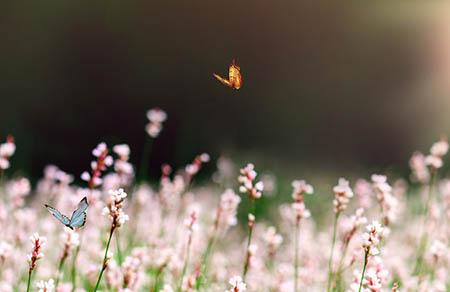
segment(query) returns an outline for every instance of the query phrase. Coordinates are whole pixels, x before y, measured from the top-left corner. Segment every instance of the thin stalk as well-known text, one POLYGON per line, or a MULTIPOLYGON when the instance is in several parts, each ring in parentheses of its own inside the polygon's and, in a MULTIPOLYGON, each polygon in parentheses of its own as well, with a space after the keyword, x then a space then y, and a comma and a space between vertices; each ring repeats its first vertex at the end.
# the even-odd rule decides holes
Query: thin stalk
POLYGON ((80 231, 80 237, 79 244, 76 249, 74 254, 72 263, 71 272, 72 291, 73 292, 74 292, 76 288, 77 276, 77 272, 76 265, 78 256, 81 248, 82 240, 82 234, 80 231))
POLYGON ((359 287, 358 292, 361 292, 363 280, 364 280, 365 272, 368 260, 369 252, 369 250, 366 250, 365 252, 364 263, 362 272, 360 280, 360 284, 359 287))
POLYGON ((294 291, 297 292, 298 292, 298 273, 299 263, 298 265, 299 258, 298 260, 299 254, 299 238, 300 224, 300 220, 296 220, 294 238, 294 244, 295 252, 294 250, 295 255, 294 266, 294 291))
POLYGON ((119 232, 116 232, 115 236, 116 242, 117 258, 119 265, 121 265, 123 261, 122 252, 121 253, 120 243, 119 232))
POLYGON ((430 206, 432 202, 434 182, 436 177, 436 171, 432 171, 430 180, 428 188, 426 204, 425 204, 423 212, 423 220, 420 240, 419 243, 418 254, 416 258, 416 261, 414 269, 414 275, 420 275, 422 270, 424 253, 426 249, 426 247, 428 240, 428 234, 426 228, 430 206))
POLYGON ((343 252, 342 256, 339 262, 337 272, 336 271, 334 282, 337 284, 335 285, 340 285, 343 271, 345 270, 344 267, 344 261, 348 251, 348 244, 350 242, 346 242, 343 252))
POLYGON ((96 284, 94 291, 95 292, 98 290, 102 276, 107 266, 107 258, 108 252, 113 234, 115 228, 112 226, 111 228, 109 237, 105 251, 102 267, 98 278, 96 284))
MULTIPOLYGON (((245 282, 245 278, 248 271, 250 258, 249 251, 248 251, 251 244, 252 237, 253 231, 253 225, 252 227, 249 223, 249 231, 246 249, 246 257, 244 265, 242 277, 244 282, 245 282)), ((251 198, 250 199, 250 208, 251 212, 248 213, 254 215, 255 215, 255 199, 251 198)))
POLYGON ((62 274, 63 273, 63 269, 64 263, 67 257, 66 256, 62 256, 59 263, 58 268, 55 284, 55 289, 59 288, 58 287, 59 282, 62 274))
POLYGON ((332 264, 334 252, 335 242, 336 244, 337 225, 340 213, 338 212, 335 217, 333 228, 333 236, 331 250, 329 259, 328 264, 328 276, 327 291, 330 291, 332 278, 333 278, 332 264))
POLYGON ((32 270, 30 270, 28 274, 27 288, 27 292, 31 291, 30 290, 31 282, 32 270))
POLYGON ((149 161, 152 145, 154 140, 147 135, 146 136, 145 141, 142 158, 141 159, 140 170, 139 175, 138 177, 140 181, 146 180, 147 178, 149 165, 149 161))
POLYGON ((190 248, 192 241, 192 230, 191 233, 189 235, 187 244, 186 249, 186 254, 184 263, 182 272, 179 286, 178 291, 181 291, 183 280, 186 273, 189 260, 190 256, 190 248))
POLYGON ((156 292, 158 288, 159 284, 160 277, 165 267, 165 265, 164 265, 160 267, 157 272, 155 276, 155 281, 153 285, 153 287, 151 287, 150 292, 156 292))

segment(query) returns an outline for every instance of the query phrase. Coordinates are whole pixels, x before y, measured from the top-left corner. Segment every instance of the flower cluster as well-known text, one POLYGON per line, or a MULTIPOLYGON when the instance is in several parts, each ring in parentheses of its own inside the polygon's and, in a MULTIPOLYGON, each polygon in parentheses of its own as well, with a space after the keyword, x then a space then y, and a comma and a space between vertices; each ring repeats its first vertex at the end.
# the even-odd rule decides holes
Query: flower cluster
POLYGON ((96 161, 91 161, 91 172, 90 174, 86 171, 82 173, 81 177, 83 180, 88 182, 88 186, 92 189, 97 186, 101 185, 103 181, 101 177, 102 172, 106 170, 110 166, 113 164, 113 158, 107 154, 109 153, 106 143, 102 143, 98 144, 96 148, 92 152, 93 156, 97 158, 96 161))
POLYGON ((0 171, 7 170, 10 166, 10 161, 9 161, 11 156, 15 154, 16 146, 14 142, 14 137, 12 136, 8 136, 5 143, 0 144, 0 171))
POLYGON ((38 290, 38 292, 51 292, 55 291, 55 284, 53 279, 49 279, 48 281, 39 281, 36 286, 37 286, 38 290))
POLYGON ((228 292, 242 292, 247 290, 247 287, 240 276, 232 276, 234 277, 230 278, 229 283, 231 286, 232 287, 228 290, 225 291, 228 292))
POLYGON ((283 241, 283 237, 279 234, 277 232, 275 227, 271 226, 266 230, 266 231, 263 236, 263 238, 267 246, 270 258, 273 258, 276 252, 281 245, 283 241))
POLYGON ((27 259, 29 266, 29 273, 31 273, 36 267, 37 261, 42 258, 43 258, 44 255, 41 250, 43 246, 46 242, 46 238, 45 237, 41 237, 38 233, 34 233, 30 238, 32 245, 32 251, 31 253, 27 255, 27 259))
POLYGON ((136 285, 139 277, 139 270, 141 266, 142 262, 139 258, 132 256, 128 256, 130 257, 127 257, 122 265, 123 281, 123 287, 129 289, 129 291, 134 291, 136 285))
POLYGON ((294 211, 295 215, 295 219, 297 223, 300 222, 301 219, 310 217, 310 213, 309 211, 305 206, 304 199, 304 195, 307 194, 312 194, 314 190, 312 186, 305 181, 303 180, 296 180, 292 182, 293 191, 292 196, 294 203, 292 203, 292 208, 294 211))
POLYGON ((185 171, 187 176, 186 181, 190 182, 195 175, 199 172, 202 166, 202 164, 209 162, 210 158, 210 157, 207 153, 203 153, 195 157, 193 161, 185 167, 185 171))
POLYGON ((380 252, 379 251, 377 247, 383 235, 384 229, 384 228, 379 222, 374 220, 372 223, 366 226, 366 231, 368 232, 363 233, 362 238, 363 241, 362 246, 366 253, 370 255, 376 255, 380 252))
POLYGON ((353 192, 350 186, 349 185, 349 181, 343 178, 340 178, 337 185, 333 188, 333 192, 335 193, 335 199, 333 200, 334 210, 335 213, 339 213, 345 210, 346 209, 349 202, 349 199, 353 197, 353 192))
POLYGON ((411 158, 410 159, 409 164, 412 171, 412 179, 417 181, 423 184, 428 183, 428 182, 430 178, 430 173, 427 165, 425 156, 420 152, 414 152, 411 158))
POLYGON ((157 137, 161 131, 163 127, 162 125, 165 120, 166 122, 167 116, 166 112, 162 110, 159 108, 154 108, 147 111, 147 117, 149 121, 149 122, 146 126, 146 130, 149 136, 153 138, 157 137))
POLYGON ((237 224, 237 219, 236 217, 237 213, 237 209, 241 201, 241 199, 232 189, 228 189, 221 195, 220 200, 219 207, 216 209, 214 223, 214 230, 221 230, 222 232, 226 231, 229 227, 237 224))
POLYGON ((442 167, 443 165, 443 157, 447 154, 449 147, 449 145, 446 139, 447 138, 441 138, 441 140, 433 144, 430 149, 430 153, 427 157, 426 155, 425 161, 426 165, 430 166, 431 170, 434 171, 442 167))
POLYGON ((350 241, 361 226, 367 223, 367 219, 364 215, 363 217, 364 212, 364 208, 358 208, 355 213, 355 214, 349 217, 348 220, 344 220, 342 224, 344 225, 343 228, 343 241, 344 247, 348 245, 350 241))
POLYGON ((378 175, 374 174, 371 178, 372 178, 372 183, 377 199, 382 211, 382 217, 383 223, 386 227, 392 222, 396 220, 399 209, 398 208, 399 203, 397 198, 392 194, 392 188, 387 181, 387 177, 383 175, 378 175))
POLYGON ((129 220, 129 216, 123 212, 123 208, 124 204, 124 200, 127 196, 127 194, 122 188, 117 190, 112 190, 108 193, 110 193, 109 201, 107 205, 103 210, 103 215, 108 215, 112 222, 112 228, 114 229, 123 225, 127 221, 129 220))
POLYGON ((198 229, 198 224, 197 224, 199 213, 199 206, 197 205, 195 205, 190 207, 190 211, 187 213, 189 214, 188 218, 185 219, 184 224, 188 229, 191 233, 192 232, 198 229))
POLYGON ((118 144, 113 147, 113 151, 118 157, 114 162, 114 170, 117 174, 120 186, 127 186, 131 184, 134 174, 134 169, 131 163, 129 162, 130 150, 129 146, 126 144, 118 144))
POLYGON ((239 183, 241 184, 239 189, 241 193, 247 193, 251 199, 255 199, 260 198, 264 189, 263 181, 259 181, 255 183, 255 181, 257 174, 255 170, 254 169, 254 165, 250 163, 243 168, 239 170, 241 175, 238 178, 239 183))

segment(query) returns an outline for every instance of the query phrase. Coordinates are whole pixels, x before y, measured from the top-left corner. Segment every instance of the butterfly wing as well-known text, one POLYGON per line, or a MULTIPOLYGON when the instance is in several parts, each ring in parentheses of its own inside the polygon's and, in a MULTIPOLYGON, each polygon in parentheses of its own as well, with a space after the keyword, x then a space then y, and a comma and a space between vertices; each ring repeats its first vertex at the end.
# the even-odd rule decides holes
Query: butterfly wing
POLYGON ((240 68, 239 66, 235 64, 234 59, 233 62, 230 66, 229 71, 229 81, 231 86, 235 89, 239 89, 242 85, 242 76, 240 72, 240 68))
POLYGON ((61 213, 56 209, 48 205, 45 205, 45 206, 50 213, 63 224, 66 226, 69 226, 70 222, 70 219, 66 216, 61 213))
POLYGON ((83 212, 75 217, 72 217, 70 221, 70 227, 74 229, 83 227, 86 221, 87 214, 85 213, 87 212, 83 212))
POLYGON ((87 201, 87 197, 84 197, 79 203, 77 209, 73 212, 71 217, 70 220, 70 226, 73 228, 79 228, 81 227, 85 224, 86 220, 86 211, 89 205, 87 201))
POLYGON ((232 85, 229 80, 225 79, 218 75, 214 73, 213 76, 218 80, 225 85, 230 86, 228 87, 232 87, 232 85))

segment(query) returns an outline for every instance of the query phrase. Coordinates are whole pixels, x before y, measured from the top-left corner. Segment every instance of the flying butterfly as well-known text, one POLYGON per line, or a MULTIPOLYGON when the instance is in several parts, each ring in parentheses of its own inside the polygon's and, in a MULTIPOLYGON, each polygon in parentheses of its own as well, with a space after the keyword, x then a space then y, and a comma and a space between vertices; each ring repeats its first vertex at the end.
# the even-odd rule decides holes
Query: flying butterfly
POLYGON ((242 80, 242 76, 240 71, 240 67, 236 64, 235 60, 233 59, 231 64, 229 68, 229 75, 228 79, 226 79, 214 73, 213 76, 225 85, 233 89, 240 89, 242 86, 243 81, 242 80))
POLYGON ((86 221, 86 215, 87 217, 86 211, 89 205, 87 201, 87 197, 84 197, 79 203, 77 209, 73 212, 71 217, 70 219, 66 216, 64 215, 55 208, 45 204, 45 206, 50 213, 64 225, 72 230, 75 229, 83 227, 86 221))

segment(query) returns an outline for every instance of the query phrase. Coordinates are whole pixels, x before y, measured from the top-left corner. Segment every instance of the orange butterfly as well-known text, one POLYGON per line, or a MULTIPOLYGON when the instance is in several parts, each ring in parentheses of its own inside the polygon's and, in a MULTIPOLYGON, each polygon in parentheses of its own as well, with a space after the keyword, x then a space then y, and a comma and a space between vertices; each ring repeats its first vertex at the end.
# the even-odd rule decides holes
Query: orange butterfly
POLYGON ((240 89, 242 86, 242 76, 240 72, 240 68, 236 63, 234 59, 233 59, 231 64, 229 68, 229 78, 227 79, 223 78, 220 76, 214 73, 213 76, 221 82, 231 88, 236 89, 240 89))

